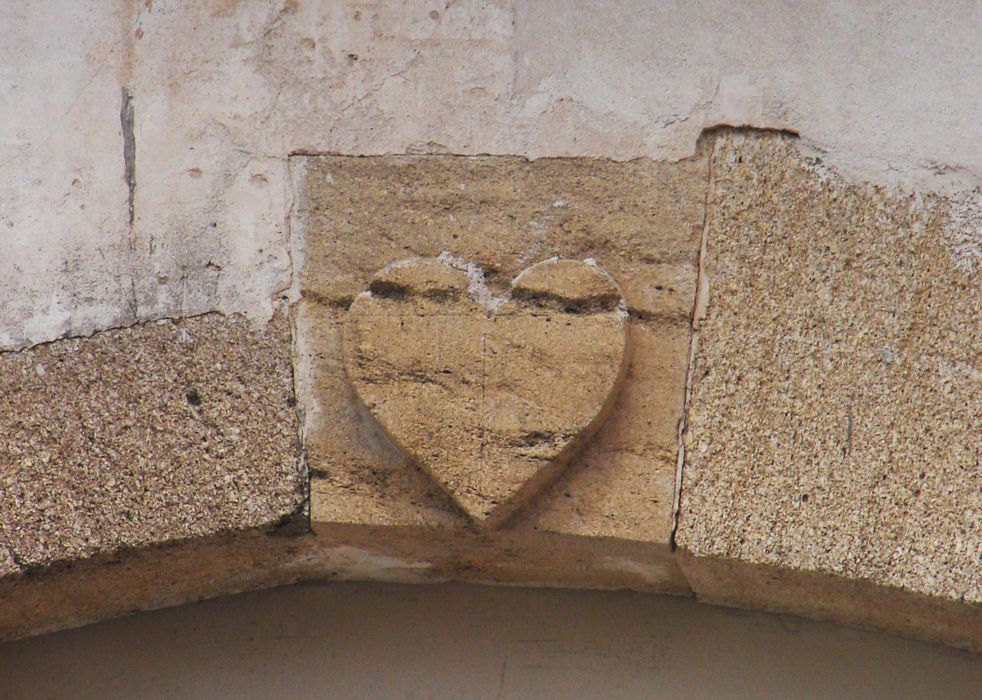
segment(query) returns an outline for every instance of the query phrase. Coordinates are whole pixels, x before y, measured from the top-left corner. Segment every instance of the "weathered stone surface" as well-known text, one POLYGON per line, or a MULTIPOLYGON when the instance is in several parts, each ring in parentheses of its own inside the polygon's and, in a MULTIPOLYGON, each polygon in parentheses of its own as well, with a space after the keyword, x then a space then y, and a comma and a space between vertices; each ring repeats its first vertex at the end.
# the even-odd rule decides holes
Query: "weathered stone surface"
MULTIPOLYGON (((513 552, 516 543, 506 544, 504 535, 547 550, 545 532, 582 543, 592 562, 611 559, 602 552, 616 538, 657 548, 658 565, 637 566, 647 572, 633 583, 649 590, 686 590, 669 552, 676 459, 688 349, 688 326, 694 297, 707 165, 704 155, 677 163, 613 162, 596 159, 527 160, 509 157, 296 157, 294 170, 305 172, 301 238, 296 246, 303 261, 297 319, 298 380, 311 473, 312 523, 316 531, 329 532, 340 523, 409 525, 460 530, 467 522, 426 475, 414 469, 356 400, 344 377, 340 337, 347 307, 382 265, 414 256, 434 258, 445 252, 481 267, 492 295, 506 293, 509 283, 531 263, 548 258, 594 259, 620 283, 630 314, 626 382, 607 421, 552 485, 545 488, 498 531, 499 545, 513 552)), ((500 566, 485 548, 470 558, 474 577, 500 566)), ((633 565, 629 555, 603 565, 626 571, 633 565)), ((573 567, 566 585, 587 585, 573 567)), ((539 282, 529 279, 532 297, 539 282)))
POLYGON ((944 237, 952 222, 944 199, 901 197, 867 185, 852 185, 799 153, 792 140, 773 135, 731 134, 720 137, 712 158, 706 266, 711 300, 699 333, 688 422, 678 537, 686 570, 698 594, 709 600, 815 614, 982 649, 982 465, 982 266, 968 266, 954 256, 944 237), (861 584, 881 591, 848 598, 861 584), (930 598, 935 615, 918 614, 930 598))
MULTIPOLYGON (((977 9, 968 4, 925 20, 917 6, 887 14, 854 6, 814 23, 807 12, 779 19, 733 7, 652 8, 633 0, 620 12, 561 3, 463 2, 432 10, 413 3, 366 6, 359 1, 213 4, 188 2, 84 4, 60 1, 6 10, 0 70, 12 96, 3 105, 0 264, 0 348, 9 349, 157 317, 189 315, 216 309, 267 318, 303 257, 290 258, 287 223, 294 208, 287 164, 289 153, 455 153, 676 158, 687 155, 705 125, 731 123, 795 128, 864 177, 961 195, 960 216, 936 219, 960 262, 978 258, 980 130, 977 81, 977 9), (801 80, 818 60, 829 80, 801 80)), ((461 515, 377 433, 369 417, 352 408, 345 382, 333 383, 340 356, 337 303, 345 307, 387 260, 454 250, 479 262, 502 265, 497 284, 548 255, 595 256, 621 281, 632 307, 629 380, 610 419, 564 474, 522 517, 521 527, 574 535, 668 542, 676 423, 695 273, 690 237, 701 218, 703 158, 669 164, 480 159, 416 178, 417 159, 383 161, 398 174, 382 173, 377 160, 314 170, 339 182, 314 184, 313 195, 344 193, 312 219, 331 222, 338 237, 309 252, 318 284, 304 284, 298 336, 317 340, 299 349, 323 399, 306 405, 318 511, 329 521, 461 526, 461 515), (367 221, 381 224, 368 238, 350 235, 367 221), (486 178, 480 161, 509 172, 486 178)), ((899 583, 937 565, 944 543, 958 542, 949 568, 922 584, 936 592, 962 593, 977 511, 966 511, 964 534, 952 525, 950 510, 966 503, 958 470, 928 471, 908 528, 893 518, 896 502, 917 490, 890 469, 884 484, 845 478, 829 498, 839 504, 866 488, 873 504, 861 515, 837 505, 826 511, 838 527, 809 516, 798 529, 816 529, 815 541, 881 517, 876 533, 848 538, 847 553, 806 555, 867 576, 894 570, 899 583), (938 530, 924 525, 933 509, 945 513, 938 530)), ((919 402, 925 386, 904 376, 902 397, 933 411, 935 396, 919 402)), ((954 382, 976 381, 978 362, 947 367, 954 382)), ((932 310, 947 292, 924 282, 919 305, 932 310)), ((17 551, 0 546, 0 573, 20 571, 17 551)), ((854 208, 829 207, 845 232, 857 223, 854 208)), ((815 203, 788 192, 799 211, 819 218, 815 203)), ((902 426, 915 409, 900 405, 896 440, 911 438, 902 426)), ((901 249, 905 266, 939 251, 901 249)), ((859 323, 844 336, 859 343, 868 328, 859 323)), ((949 465, 952 457, 939 448, 930 465, 949 465)), ((895 407, 883 400, 877 431, 895 407)), ((774 551, 786 547, 779 532, 767 544, 774 551)), ((791 269, 799 260, 788 254, 778 264, 791 269)), ((754 183, 774 195, 774 179, 754 183)), ((861 253, 869 241, 849 233, 861 253)))
POLYGON ((301 514, 305 503, 297 417, 293 399, 289 323, 281 312, 268 327, 257 329, 241 318, 210 315, 176 321, 162 321, 0 354, 0 549, 5 573, 28 571, 124 549, 256 528, 270 529, 301 514))
POLYGON ((554 486, 539 498, 526 517, 530 526, 541 531, 566 533, 590 537, 616 537, 644 541, 646 537, 671 536, 662 518, 665 512, 671 513, 672 503, 665 501, 675 492, 676 470, 669 467, 677 454, 678 411, 677 396, 684 393, 685 375, 678 367, 678 357, 689 352, 689 329, 687 324, 656 324, 635 322, 629 326, 628 369, 610 418, 562 475, 554 486), (659 466, 651 470, 652 459, 659 466))
POLYGON ((369 292, 358 295, 348 311, 344 331, 345 369, 357 393, 394 443, 444 488, 472 519, 486 526, 498 524, 557 474, 609 415, 624 369, 627 317, 624 300, 615 282, 599 268, 584 262, 550 259, 522 271, 512 284, 510 296, 494 297, 483 281, 483 272, 460 261, 421 259, 392 263, 372 279, 369 292))

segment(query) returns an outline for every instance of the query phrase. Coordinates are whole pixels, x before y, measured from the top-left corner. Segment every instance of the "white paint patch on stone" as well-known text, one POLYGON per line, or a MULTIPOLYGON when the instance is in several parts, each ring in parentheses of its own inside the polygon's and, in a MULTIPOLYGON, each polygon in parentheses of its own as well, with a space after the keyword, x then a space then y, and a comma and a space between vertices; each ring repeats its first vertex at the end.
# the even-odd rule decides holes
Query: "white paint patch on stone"
POLYGON ((375 553, 348 545, 333 547, 321 547, 305 550, 299 555, 281 564, 280 569, 285 573, 295 575, 303 579, 330 577, 333 580, 367 580, 400 583, 413 583, 434 582, 440 580, 424 574, 432 568, 432 564, 428 562, 401 559, 375 553))
POLYGON ((610 571, 625 573, 638 577, 646 583, 653 585, 658 585, 669 579, 672 574, 670 570, 662 564, 651 562, 640 562, 632 559, 621 557, 609 557, 603 559, 599 564, 601 568, 610 571))
POLYGON ((424 561, 404 560, 345 545, 321 550, 319 564, 322 568, 336 571, 337 578, 351 580, 368 580, 388 582, 419 583, 428 580, 425 573, 432 568, 432 564, 424 561))
MULTIPOLYGON (((944 241, 956 268, 967 275, 972 275, 982 268, 982 195, 977 184, 972 190, 960 190, 949 181, 938 180, 926 181, 913 177, 902 180, 896 179, 886 186, 898 197, 912 195, 912 211, 924 211, 927 205, 926 192, 931 199, 931 204, 936 206, 939 196, 943 198, 943 208, 947 216, 942 229, 944 241)), ((851 168, 846 163, 844 172, 842 163, 830 163, 827 151, 797 140, 796 146, 807 159, 808 168, 818 176, 821 181, 829 185, 841 187, 847 184, 862 184, 870 181, 870 171, 851 168)), ((960 186, 967 187, 972 183, 966 180, 960 186)))
POLYGON ((982 269, 982 193, 977 190, 970 193, 958 195, 951 199, 948 209, 949 219, 945 228, 947 238, 946 242, 954 260, 957 268, 968 274, 974 274, 982 269))
POLYGON ((479 304, 485 307, 489 313, 495 312, 498 307, 509 300, 510 296, 506 295, 499 296, 495 295, 486 282, 484 270, 475 264, 453 255, 444 250, 437 258, 442 263, 465 273, 469 279, 468 293, 469 297, 479 304))
MULTIPOLYGON (((415 265, 423 259, 419 257, 414 257, 412 258, 402 259, 388 264, 377 274, 380 276, 384 276, 386 272, 406 267, 415 265)), ((449 253, 443 253, 449 258, 449 253)), ((443 262, 447 261, 443 259, 439 258, 443 262)))

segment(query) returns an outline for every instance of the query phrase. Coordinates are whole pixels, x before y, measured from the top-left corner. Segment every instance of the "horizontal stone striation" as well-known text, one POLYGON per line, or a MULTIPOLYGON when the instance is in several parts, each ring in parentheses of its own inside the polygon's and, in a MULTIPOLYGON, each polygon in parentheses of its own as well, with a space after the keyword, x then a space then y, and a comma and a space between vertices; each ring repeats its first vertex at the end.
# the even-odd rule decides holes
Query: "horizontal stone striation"
MULTIPOLYGON (((380 157, 297 157, 296 170, 304 173, 301 291, 304 298, 298 306, 298 383, 305 408, 314 525, 323 531, 337 523, 466 528, 466 521, 433 483, 394 448, 350 389, 342 368, 340 334, 350 300, 368 288, 378 269, 413 256, 432 258, 443 255, 474 266, 490 296, 507 294, 538 312, 602 313, 620 302, 602 288, 571 300, 563 289, 547 289, 535 278, 513 280, 531 265, 553 257, 594 261, 619 283, 629 311, 626 376, 610 417, 555 481, 510 519, 506 526, 532 540, 544 532, 591 539, 598 558, 613 538, 644 543, 663 551, 666 590, 686 590, 670 557, 673 497, 691 313, 694 300, 707 170, 705 152, 695 157, 674 163, 578 158, 529 160, 519 157, 392 156, 380 157)), ((491 558, 474 564, 487 572, 496 564, 491 558)), ((546 436, 529 435, 530 450, 546 436)))
POLYGON ((295 517, 304 507, 304 485, 295 402, 293 398, 289 322, 280 312, 266 328, 256 328, 242 318, 214 314, 174 321, 160 321, 0 354, 0 572, 10 574, 115 551, 251 528, 269 528, 295 517))

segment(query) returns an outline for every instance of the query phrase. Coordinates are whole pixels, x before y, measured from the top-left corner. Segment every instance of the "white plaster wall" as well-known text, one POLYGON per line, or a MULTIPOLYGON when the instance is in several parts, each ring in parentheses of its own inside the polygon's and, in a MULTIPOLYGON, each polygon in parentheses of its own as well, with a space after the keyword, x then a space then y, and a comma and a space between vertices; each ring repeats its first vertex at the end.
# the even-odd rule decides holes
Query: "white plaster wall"
POLYGON ((300 586, 250 594, 136 616, 0 646, 0 696, 5 698, 142 699, 358 698, 551 699, 735 699, 852 698, 861 699, 978 698, 982 657, 907 640, 795 619, 702 606, 690 600, 640 594, 511 589, 470 586, 388 586, 376 584, 329 584, 300 586))
POLYGON ((120 81, 126 51, 117 10, 110 2, 20 2, 0 1, 0 348, 54 338, 83 329, 106 327, 132 319, 124 303, 129 285, 127 189, 120 133, 120 81))
POLYGON ((436 152, 679 158, 691 153, 703 128, 722 123, 793 129, 830 162, 854 177, 956 197, 958 212, 951 235, 965 259, 978 261, 982 211, 978 190, 982 168, 982 4, 969 0, 941 3, 907 1, 699 2, 492 0, 361 2, 350 0, 48 0, 0 3, 0 348, 10 348, 150 318, 222 310, 264 320, 291 283, 289 152, 301 151, 359 154, 436 152), (133 94, 135 147, 134 219, 130 225, 119 95, 124 86, 133 94))

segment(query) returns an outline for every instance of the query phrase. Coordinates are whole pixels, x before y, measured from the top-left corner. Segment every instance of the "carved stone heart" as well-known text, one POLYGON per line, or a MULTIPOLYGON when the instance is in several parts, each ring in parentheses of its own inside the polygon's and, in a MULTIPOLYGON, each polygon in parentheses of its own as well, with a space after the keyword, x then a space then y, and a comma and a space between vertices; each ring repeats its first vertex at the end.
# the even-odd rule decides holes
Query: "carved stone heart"
POLYGON ((391 265, 375 275, 368 290, 352 303, 343 331, 345 369, 356 392, 396 445, 430 474, 475 521, 489 527, 499 523, 556 474, 607 417, 624 371, 627 319, 622 292, 610 276, 592 263, 553 259, 529 267, 514 280, 509 297, 493 297, 479 269, 442 255, 440 259, 413 259, 391 265))

